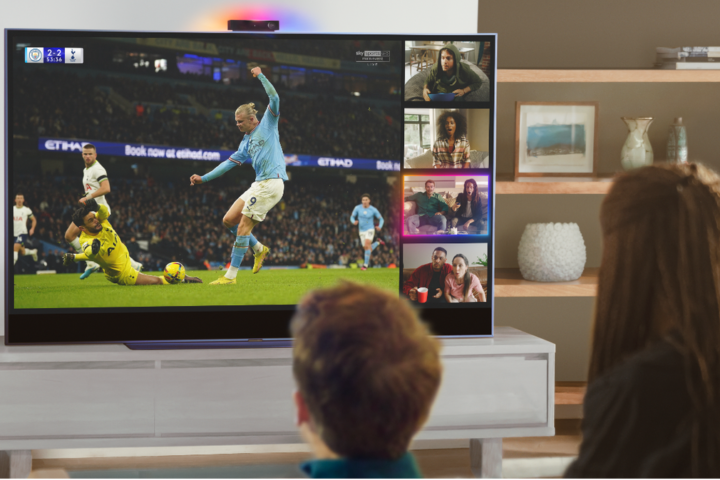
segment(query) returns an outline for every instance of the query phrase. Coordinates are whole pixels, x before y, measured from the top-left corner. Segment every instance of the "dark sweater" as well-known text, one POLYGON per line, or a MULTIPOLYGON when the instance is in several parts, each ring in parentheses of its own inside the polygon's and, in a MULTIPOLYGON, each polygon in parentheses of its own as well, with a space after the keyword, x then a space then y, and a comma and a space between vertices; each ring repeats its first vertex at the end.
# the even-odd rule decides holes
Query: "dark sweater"
MULTIPOLYGON (((686 374, 682 355, 667 342, 662 341, 639 353, 590 384, 584 401, 583 438, 578 459, 565 472, 566 477, 589 477, 598 478, 621 477, 691 477, 692 406, 686 383, 686 374)), ((701 475, 720 476, 720 472, 701 472, 701 475)))

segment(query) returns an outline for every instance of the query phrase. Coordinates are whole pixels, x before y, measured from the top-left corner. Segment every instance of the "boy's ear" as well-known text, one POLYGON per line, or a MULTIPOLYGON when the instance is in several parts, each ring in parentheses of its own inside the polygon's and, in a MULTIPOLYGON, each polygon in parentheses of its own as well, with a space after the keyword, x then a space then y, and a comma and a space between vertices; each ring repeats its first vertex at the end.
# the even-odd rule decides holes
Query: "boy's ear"
POLYGON ((300 426, 303 424, 310 424, 310 417, 308 408, 303 397, 299 390, 295 390, 293 393, 293 398, 296 408, 296 425, 300 426))

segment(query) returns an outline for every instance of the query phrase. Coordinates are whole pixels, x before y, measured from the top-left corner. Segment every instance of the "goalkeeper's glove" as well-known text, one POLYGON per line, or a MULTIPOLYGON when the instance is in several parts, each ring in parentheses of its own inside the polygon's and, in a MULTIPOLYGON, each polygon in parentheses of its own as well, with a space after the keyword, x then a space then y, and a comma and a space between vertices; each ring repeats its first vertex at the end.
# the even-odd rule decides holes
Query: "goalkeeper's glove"
POLYGON ((99 253, 101 245, 101 243, 99 239, 94 239, 92 245, 91 250, 93 255, 97 255, 99 253))
POLYGON ((62 258, 63 260, 63 265, 66 266, 70 266, 74 264, 74 261, 75 255, 71 253, 65 253, 62 258))
POLYGON ((86 211, 93 211, 97 212, 99 210, 99 206, 96 200, 97 199, 91 198, 93 199, 88 199, 85 203, 85 207, 86 211))

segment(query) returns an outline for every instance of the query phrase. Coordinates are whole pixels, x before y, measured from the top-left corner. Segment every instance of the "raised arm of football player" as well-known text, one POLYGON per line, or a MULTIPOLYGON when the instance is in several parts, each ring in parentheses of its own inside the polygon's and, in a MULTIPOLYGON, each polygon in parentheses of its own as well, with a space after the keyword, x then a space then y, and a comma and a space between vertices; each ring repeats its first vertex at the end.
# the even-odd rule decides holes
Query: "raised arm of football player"
POLYGON ((269 105, 268 109, 270 110, 271 116, 268 120, 272 120, 275 125, 277 125, 279 117, 279 95, 274 87, 262 73, 260 67, 254 67, 251 71, 255 77, 259 78, 269 98, 269 105))
POLYGON ((109 181, 106 177, 104 180, 100 180, 100 188, 94 192, 87 194, 86 196, 79 200, 79 203, 85 205, 88 200, 94 199, 107 194, 110 193, 111 189, 109 181))

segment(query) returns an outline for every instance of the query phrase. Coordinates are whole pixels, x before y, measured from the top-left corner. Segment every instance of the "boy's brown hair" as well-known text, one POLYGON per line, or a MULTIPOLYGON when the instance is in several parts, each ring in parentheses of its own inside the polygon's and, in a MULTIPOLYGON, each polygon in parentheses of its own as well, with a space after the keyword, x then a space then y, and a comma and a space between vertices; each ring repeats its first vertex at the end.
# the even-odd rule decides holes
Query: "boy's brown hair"
POLYGON ((358 458, 397 459, 406 452, 413 437, 426 421, 440 384, 441 370, 438 342, 420 321, 410 305, 395 294, 370 286, 344 282, 336 287, 312 292, 301 301, 291 323, 291 330, 294 338, 293 359, 293 373, 318 435, 332 451, 343 457, 358 458))

